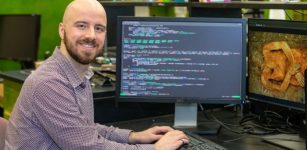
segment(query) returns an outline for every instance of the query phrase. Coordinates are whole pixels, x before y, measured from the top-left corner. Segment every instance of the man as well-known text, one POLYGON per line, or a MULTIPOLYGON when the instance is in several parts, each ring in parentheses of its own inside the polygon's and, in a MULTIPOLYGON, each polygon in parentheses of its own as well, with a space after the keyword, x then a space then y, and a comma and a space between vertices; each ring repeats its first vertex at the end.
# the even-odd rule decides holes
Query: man
POLYGON ((59 26, 59 33, 61 40, 61 46, 56 48, 52 56, 32 74, 27 78, 23 85, 22 89, 10 118, 7 130, 6 145, 6 149, 91 149, 148 149, 167 150, 176 149, 185 143, 189 142, 187 136, 182 132, 165 126, 159 127, 155 127, 139 132, 133 132, 129 130, 106 126, 94 123, 93 104, 92 93, 89 80, 93 74, 89 69, 89 63, 95 58, 102 48, 104 43, 106 32, 106 13, 100 3, 95 0, 75 0, 70 3, 66 9, 63 17, 63 21, 59 26))

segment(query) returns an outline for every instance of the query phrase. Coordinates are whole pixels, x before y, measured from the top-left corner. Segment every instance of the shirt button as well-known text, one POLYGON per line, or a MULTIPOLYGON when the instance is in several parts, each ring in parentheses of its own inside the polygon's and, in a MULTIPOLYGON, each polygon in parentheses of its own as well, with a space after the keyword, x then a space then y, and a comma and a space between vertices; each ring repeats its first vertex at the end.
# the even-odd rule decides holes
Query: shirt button
POLYGON ((80 84, 80 86, 83 90, 86 86, 86 85, 84 82, 80 84))

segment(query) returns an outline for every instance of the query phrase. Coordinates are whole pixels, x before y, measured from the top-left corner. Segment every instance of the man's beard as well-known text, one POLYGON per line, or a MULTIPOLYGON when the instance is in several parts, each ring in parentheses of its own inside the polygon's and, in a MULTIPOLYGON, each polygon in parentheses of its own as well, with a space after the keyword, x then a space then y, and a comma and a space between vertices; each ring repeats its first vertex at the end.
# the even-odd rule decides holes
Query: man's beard
MULTIPOLYGON (((91 55, 85 52, 83 57, 82 54, 78 53, 77 49, 73 44, 73 43, 69 41, 66 35, 66 32, 64 32, 64 43, 69 54, 74 60, 81 64, 86 65, 87 65, 93 61, 99 53, 95 54, 95 56, 91 58, 91 55)), ((95 40, 93 40, 86 38, 88 39, 84 39, 78 40, 77 39, 76 44, 83 44, 85 43, 93 45, 96 47, 98 46, 98 45, 95 40)))

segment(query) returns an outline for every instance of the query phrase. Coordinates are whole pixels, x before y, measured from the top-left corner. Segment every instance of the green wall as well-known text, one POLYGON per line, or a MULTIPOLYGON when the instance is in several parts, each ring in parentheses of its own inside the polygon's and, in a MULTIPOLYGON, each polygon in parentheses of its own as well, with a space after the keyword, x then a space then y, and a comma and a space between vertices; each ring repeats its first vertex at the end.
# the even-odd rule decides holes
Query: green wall
MULTIPOLYGON (((55 46, 59 45, 60 41, 58 33, 58 25, 62 18, 63 13, 67 4, 73 0, 1 0, 0 10, 0 14, 31 14, 35 13, 41 15, 41 30, 40 35, 39 46, 38 59, 43 59, 45 51, 54 51, 55 46)), ((0 71, 11 70, 15 70, 20 69, 19 63, 13 61, 7 60, 0 60, 0 71)))

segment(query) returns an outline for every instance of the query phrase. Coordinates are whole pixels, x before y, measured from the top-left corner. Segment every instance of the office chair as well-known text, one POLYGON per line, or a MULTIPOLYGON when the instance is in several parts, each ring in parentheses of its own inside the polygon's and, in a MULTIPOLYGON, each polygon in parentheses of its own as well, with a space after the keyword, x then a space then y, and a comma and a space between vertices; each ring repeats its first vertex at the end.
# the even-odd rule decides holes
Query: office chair
POLYGON ((0 150, 4 150, 5 142, 5 133, 7 124, 7 120, 1 117, 0 118, 0 150))

